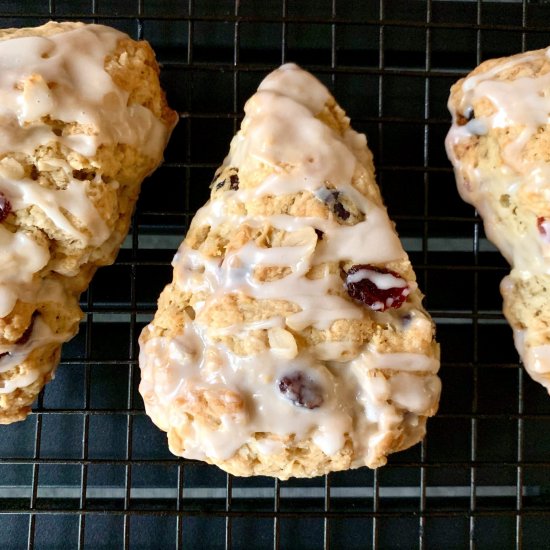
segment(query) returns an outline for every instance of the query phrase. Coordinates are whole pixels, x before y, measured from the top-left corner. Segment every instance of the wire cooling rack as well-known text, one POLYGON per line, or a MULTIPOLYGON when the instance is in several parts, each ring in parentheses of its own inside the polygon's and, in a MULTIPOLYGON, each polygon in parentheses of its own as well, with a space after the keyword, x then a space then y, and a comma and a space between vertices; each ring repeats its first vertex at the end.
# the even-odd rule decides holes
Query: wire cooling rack
POLYGON ((86 316, 78 336, 65 347, 56 379, 45 389, 27 422, 0 427, 0 548, 303 548, 546 548, 550 510, 550 397, 520 369, 509 329, 502 318, 498 282, 507 270, 504 261, 487 241, 474 210, 459 200, 442 142, 449 125, 446 102, 450 85, 483 59, 549 45, 550 7, 546 2, 290 0, 102 1, 0 1, 0 27, 35 25, 51 19, 98 21, 152 42, 162 66, 162 79, 170 102, 181 118, 166 153, 166 162, 144 184, 132 229, 115 266, 101 269, 82 301, 86 316), (311 480, 238 479, 200 463, 175 459, 168 451, 164 436, 145 416, 138 390, 137 336, 154 311, 156 298, 171 276, 170 260, 196 209, 207 199, 209 182, 241 120, 243 103, 269 71, 285 61, 299 62, 325 82, 351 117, 355 128, 368 134, 383 194, 416 269, 428 308, 436 320, 443 357, 441 375, 444 386, 439 415, 429 422, 429 435, 422 444, 392 457, 384 469, 345 472, 311 480))

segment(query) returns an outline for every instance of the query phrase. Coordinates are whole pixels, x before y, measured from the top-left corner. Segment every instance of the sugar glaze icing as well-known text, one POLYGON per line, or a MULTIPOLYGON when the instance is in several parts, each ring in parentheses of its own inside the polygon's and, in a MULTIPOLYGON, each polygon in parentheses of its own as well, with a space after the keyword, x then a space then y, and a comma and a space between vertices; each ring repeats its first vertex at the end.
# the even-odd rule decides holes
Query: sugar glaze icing
MULTIPOLYGON (((506 210, 506 204, 509 197, 515 197, 519 193, 541 193, 549 197, 550 165, 542 159, 534 158, 526 154, 529 141, 535 138, 538 127, 550 124, 550 72, 536 76, 518 76, 509 80, 499 78, 504 74, 520 70, 519 65, 526 63, 538 64, 550 58, 550 48, 543 51, 517 55, 510 59, 496 64, 489 70, 467 77, 462 83, 463 98, 456 110, 450 99, 448 106, 453 118, 453 123, 446 139, 447 154, 454 167, 459 192, 463 199, 475 206, 483 218, 486 235, 500 250, 512 267, 511 274, 502 280, 501 289, 503 295, 514 291, 514 280, 527 279, 537 274, 550 274, 550 241, 544 231, 539 229, 535 213, 531 222, 516 229, 504 229, 506 217, 510 215, 506 210), (492 130, 509 131, 510 138, 499 155, 501 163, 495 163, 486 171, 462 161, 456 153, 458 148, 467 146, 476 136, 483 135, 492 130), (474 113, 473 105, 488 99, 492 107, 491 114, 482 117, 474 113), (472 114, 476 117, 465 124, 463 119, 472 114)), ((532 347, 526 344, 524 330, 514 329, 514 340, 525 367, 533 378, 550 389, 550 382, 539 375, 543 372, 550 372, 550 355, 545 346, 532 347)))
MULTIPOLYGON (((330 99, 329 91, 309 74, 291 63, 269 74, 246 105, 241 131, 234 137, 223 167, 243 168, 252 159, 275 170, 255 187, 242 187, 215 195, 197 212, 191 227, 209 226, 211 230, 222 225, 277 228, 288 232, 291 242, 265 249, 251 240, 239 249, 226 251, 223 261, 207 257, 183 242, 174 259, 174 280, 181 292, 210 295, 205 301, 194 304, 194 321, 187 317, 183 333, 173 338, 147 336, 154 326, 145 327, 141 342, 140 363, 142 378, 140 389, 148 414, 162 430, 178 427, 185 435, 183 457, 226 460, 258 433, 271 433, 282 438, 292 435, 298 440, 309 436, 324 453, 331 456, 341 450, 348 436, 354 441, 355 465, 374 464, 380 460, 380 446, 389 432, 408 426, 411 442, 419 440, 425 428, 420 418, 435 406, 440 393, 439 360, 421 354, 405 353, 383 354, 367 344, 358 355, 351 342, 325 342, 299 352, 291 330, 299 331, 309 326, 322 330, 341 319, 362 319, 365 307, 348 300, 340 275, 326 272, 318 279, 306 277, 313 266, 329 262, 382 263, 407 259, 383 206, 370 200, 352 185, 352 176, 366 149, 365 137, 348 128, 343 137, 316 118, 330 99), (366 219, 352 226, 341 225, 336 219, 283 215, 234 214, 231 207, 265 196, 276 197, 304 191, 316 196, 329 184, 355 203, 366 219), (279 315, 251 323, 214 327, 201 323, 201 314, 222 295, 239 292, 258 299, 292 300, 301 310, 284 318, 279 315), (206 390, 227 396, 242 395, 247 404, 238 414, 224 414, 215 429, 190 416, 197 394, 206 390), (276 384, 280 377, 299 369, 323 388, 323 405, 311 410, 297 407, 282 396, 276 384), (231 334, 253 339, 252 331, 267 330, 271 347, 258 355, 240 356, 215 340, 217 336, 231 334), (258 269, 276 266, 289 268, 285 277, 262 283, 255 276, 258 269), (314 229, 323 232, 322 240, 314 229)), ((259 439, 256 448, 264 454, 280 453, 284 445, 277 439, 259 439)), ((401 312, 371 313, 378 319, 401 325, 401 312)), ((416 322, 431 327, 429 319, 420 312, 416 322)))
MULTIPOLYGON (((170 130, 150 111, 141 105, 128 105, 129 93, 117 86, 105 69, 106 57, 115 52, 119 40, 128 38, 124 33, 101 25, 82 25, 70 30, 47 36, 29 36, 0 40, 0 158, 0 191, 10 203, 12 212, 18 213, 30 208, 40 210, 65 239, 70 240, 80 248, 99 247, 107 242, 111 232, 86 192, 91 182, 74 179, 71 165, 62 160, 50 159, 53 168, 60 169, 65 173, 67 184, 62 188, 50 188, 26 176, 22 165, 9 154, 35 156, 39 147, 62 145, 86 157, 93 157, 100 146, 120 143, 134 146, 141 154, 155 158, 160 157, 170 130), (67 135, 60 135, 48 121, 59 121, 72 126, 67 135)), ((45 280, 37 276, 40 271, 47 270, 51 257, 48 239, 32 237, 30 231, 20 230, 14 233, 0 223, 0 318, 10 314, 18 299, 33 302, 44 293, 45 280)), ((59 342, 68 337, 49 336, 39 322, 34 329, 42 334, 12 354, 10 361, 5 355, 0 360, 0 372, 7 371, 7 365, 14 365, 15 356, 21 362, 37 343, 59 342)), ((1 391, 6 392, 29 383, 28 377, 6 381, 1 391)), ((95 177, 95 182, 104 184, 99 173, 95 177)), ((116 188, 117 182, 111 181, 107 184, 116 188)), ((55 299, 55 293, 48 298, 55 299)))
MULTIPOLYGON (((449 109, 453 117, 453 123, 446 139, 446 151, 455 169, 459 192, 464 200, 475 206, 483 217, 488 238, 497 245, 510 264, 517 270, 533 273, 550 273, 550 246, 539 236, 536 224, 511 238, 508 231, 501 231, 503 213, 491 207, 491 203, 498 202, 507 195, 513 196, 522 188, 541 189, 550 176, 550 167, 544 162, 528 159, 523 154, 527 143, 535 134, 539 126, 548 124, 550 111, 550 97, 547 92, 550 87, 550 73, 537 77, 520 77, 513 80, 499 80, 497 76, 523 63, 536 61, 537 55, 517 55, 511 60, 497 65, 488 71, 466 78, 462 83, 463 99, 457 111, 449 101, 449 109), (478 135, 482 135, 493 129, 509 129, 518 133, 505 147, 501 156, 502 165, 493 167, 490 174, 481 173, 479 169, 465 164, 456 156, 456 149, 478 135), (473 105, 483 99, 489 100, 494 108, 490 116, 477 116, 466 124, 459 124, 460 117, 473 112, 473 105)), ((550 49, 543 54, 548 58, 550 49)))

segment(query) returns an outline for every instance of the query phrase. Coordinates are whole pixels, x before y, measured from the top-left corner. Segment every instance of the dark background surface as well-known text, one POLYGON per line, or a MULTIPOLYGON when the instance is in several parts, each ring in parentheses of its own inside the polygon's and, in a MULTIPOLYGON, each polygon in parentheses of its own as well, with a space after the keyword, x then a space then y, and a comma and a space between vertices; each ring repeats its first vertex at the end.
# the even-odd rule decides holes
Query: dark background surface
POLYGON ((288 0, 196 1, 0 1, 0 27, 44 24, 49 18, 99 21, 150 41, 157 53, 169 102, 181 117, 165 156, 167 161, 144 184, 132 231, 115 266, 101 269, 82 301, 86 314, 79 335, 64 348, 62 364, 26 422, 0 427, 0 548, 311 548, 547 548, 550 513, 550 397, 520 369, 509 328, 502 319, 498 285, 507 264, 487 241, 473 209, 460 201, 442 142, 450 124, 446 104, 450 85, 484 59, 549 45, 550 7, 546 2, 288 0), (441 342, 443 392, 439 415, 429 422, 429 435, 422 444, 390 458, 389 465, 375 472, 363 469, 310 480, 237 479, 209 466, 177 459, 169 454, 164 436, 145 416, 138 391, 137 335, 153 313, 157 296, 171 276, 170 261, 195 211, 208 197, 208 186, 242 118, 243 105, 265 75, 285 60, 300 63, 327 84, 358 130, 367 134, 385 201, 414 264, 441 342))

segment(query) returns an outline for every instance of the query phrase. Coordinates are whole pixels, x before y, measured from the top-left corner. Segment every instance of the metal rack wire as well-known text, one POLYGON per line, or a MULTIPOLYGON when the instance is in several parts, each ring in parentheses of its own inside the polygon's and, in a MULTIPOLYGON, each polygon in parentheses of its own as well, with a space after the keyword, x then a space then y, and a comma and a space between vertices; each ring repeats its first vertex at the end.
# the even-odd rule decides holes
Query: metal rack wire
POLYGON ((167 151, 165 164, 145 183, 131 232, 115 266, 101 270, 82 301, 86 316, 78 336, 66 346, 56 380, 46 388, 27 422, 0 428, 0 547, 5 548, 484 548, 546 548, 545 528, 549 521, 550 401, 541 387, 531 381, 519 367, 510 332, 501 315, 498 282, 507 270, 504 261, 486 240, 475 212, 459 200, 442 144, 450 121, 445 106, 450 85, 483 59, 545 46, 550 28, 550 5, 544 2, 427 1, 279 0, 100 1, 35 0, 24 3, 0 1, 0 27, 42 24, 49 19, 97 21, 151 41, 163 66, 162 79, 170 102, 182 117, 167 151), (298 62, 326 82, 351 117, 354 127, 368 135, 384 197, 417 271, 428 308, 436 320, 443 354, 442 377, 444 385, 440 414, 429 423, 429 435, 421 445, 392 457, 388 466, 375 472, 363 469, 310 480, 237 479, 205 464, 175 459, 167 450, 164 437, 145 416, 138 392, 137 336, 154 311, 156 297, 170 277, 170 260, 195 210, 205 201, 211 177, 239 124, 244 102, 265 74, 284 61, 298 62))

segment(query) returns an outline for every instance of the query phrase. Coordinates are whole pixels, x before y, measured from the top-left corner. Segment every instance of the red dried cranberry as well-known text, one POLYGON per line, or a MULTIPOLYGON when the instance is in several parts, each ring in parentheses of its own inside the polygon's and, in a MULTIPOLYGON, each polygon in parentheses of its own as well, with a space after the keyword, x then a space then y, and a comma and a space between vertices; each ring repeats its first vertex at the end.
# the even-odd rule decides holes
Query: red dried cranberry
POLYGON ((11 204, 4 194, 0 191, 0 223, 3 222, 11 211, 11 204))
POLYGON ((230 179, 230 189, 233 190, 238 190, 239 186, 239 178, 237 174, 231 174, 230 179))
POLYGON ((344 221, 348 219, 351 215, 349 211, 347 210, 339 199, 341 192, 334 190, 330 190, 326 188, 319 189, 318 195, 316 195, 318 199, 324 202, 337 217, 344 221))
POLYGON ((294 405, 310 409, 314 409, 319 407, 323 404, 322 388, 310 378, 300 371, 295 371, 281 378, 278 382, 278 387, 284 398, 290 400, 294 405))
POLYGON ((345 285, 347 291, 351 298, 361 302, 368 306, 372 309, 378 311, 384 311, 389 308, 399 308, 406 299, 410 292, 409 284, 397 273, 390 270, 369 265, 354 265, 348 270, 345 285))

